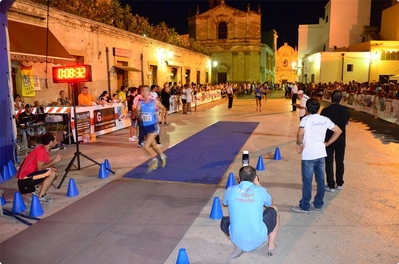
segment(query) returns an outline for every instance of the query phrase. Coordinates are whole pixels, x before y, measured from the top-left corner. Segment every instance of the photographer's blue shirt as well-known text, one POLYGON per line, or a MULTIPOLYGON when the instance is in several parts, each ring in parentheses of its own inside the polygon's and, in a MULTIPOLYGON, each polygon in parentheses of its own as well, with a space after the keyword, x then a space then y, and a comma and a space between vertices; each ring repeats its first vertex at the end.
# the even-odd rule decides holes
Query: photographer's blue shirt
POLYGON ((264 187, 258 186, 248 181, 244 181, 239 184, 228 188, 223 199, 223 204, 228 206, 230 221, 229 232, 231 241, 242 250, 248 252, 260 247, 267 239, 267 228, 263 221, 263 216, 264 206, 270 206, 272 202, 271 196, 264 187))

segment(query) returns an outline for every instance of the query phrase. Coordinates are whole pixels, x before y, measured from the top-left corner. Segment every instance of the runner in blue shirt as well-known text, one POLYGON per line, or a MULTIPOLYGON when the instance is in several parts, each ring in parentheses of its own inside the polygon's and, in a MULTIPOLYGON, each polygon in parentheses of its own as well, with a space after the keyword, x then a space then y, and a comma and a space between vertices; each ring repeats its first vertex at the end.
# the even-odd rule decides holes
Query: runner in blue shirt
POLYGON ((148 173, 158 168, 158 159, 151 154, 150 148, 153 148, 156 153, 160 156, 161 160, 162 167, 165 167, 167 157, 162 151, 157 144, 155 138, 158 132, 157 125, 157 110, 161 109, 166 112, 166 108, 161 104, 159 100, 153 99, 150 95, 150 88, 147 86, 140 86, 139 89, 142 88, 142 94, 143 98, 139 103, 136 110, 136 116, 142 121, 144 134, 146 138, 144 148, 152 159, 149 165, 147 172, 148 173))

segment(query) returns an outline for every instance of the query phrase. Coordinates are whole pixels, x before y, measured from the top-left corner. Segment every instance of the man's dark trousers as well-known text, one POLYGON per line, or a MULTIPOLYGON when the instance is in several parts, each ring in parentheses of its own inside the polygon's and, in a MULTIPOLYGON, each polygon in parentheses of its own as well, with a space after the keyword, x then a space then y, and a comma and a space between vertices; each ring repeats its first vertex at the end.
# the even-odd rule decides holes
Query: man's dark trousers
POLYGON ((296 111, 296 106, 295 106, 297 99, 297 94, 295 93, 293 94, 292 95, 292 108, 293 110, 291 111, 296 111))
POLYGON ((233 100, 233 94, 228 94, 228 108, 232 108, 233 100))

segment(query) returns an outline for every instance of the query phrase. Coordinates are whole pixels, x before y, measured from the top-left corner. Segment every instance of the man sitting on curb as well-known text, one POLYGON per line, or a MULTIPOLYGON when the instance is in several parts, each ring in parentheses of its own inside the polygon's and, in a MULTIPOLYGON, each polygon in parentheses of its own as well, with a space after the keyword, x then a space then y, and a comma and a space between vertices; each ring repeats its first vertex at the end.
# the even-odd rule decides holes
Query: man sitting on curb
POLYGON ((223 205, 228 206, 229 216, 221 218, 221 229, 231 240, 235 248, 230 258, 237 258, 245 252, 249 252, 258 248, 268 240, 268 255, 272 256, 273 252, 276 247, 275 242, 279 226, 279 214, 276 206, 272 205, 272 198, 265 188, 261 186, 255 168, 248 166, 243 166, 239 172, 239 184, 228 188, 223 199, 223 205))
POLYGON ((55 200, 47 196, 46 193, 55 179, 58 177, 58 170, 53 166, 61 161, 62 157, 60 154, 56 155, 51 161, 49 151, 57 145, 57 141, 56 136, 52 133, 46 133, 41 138, 42 145, 37 146, 25 159, 22 164, 17 173, 18 186, 21 193, 27 193, 27 189, 33 191, 36 185, 41 185, 39 193, 39 199, 42 204, 47 204, 51 203, 55 200))

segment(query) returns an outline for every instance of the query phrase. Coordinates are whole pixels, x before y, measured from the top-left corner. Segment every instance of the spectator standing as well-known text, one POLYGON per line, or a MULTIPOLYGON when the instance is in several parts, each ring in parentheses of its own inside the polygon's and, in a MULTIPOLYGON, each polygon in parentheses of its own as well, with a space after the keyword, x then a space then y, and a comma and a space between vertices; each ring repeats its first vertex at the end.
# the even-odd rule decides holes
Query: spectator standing
POLYGON ((166 108, 166 110, 162 115, 160 119, 161 124, 162 124, 165 126, 169 124, 166 121, 168 113, 170 109, 170 96, 171 98, 170 90, 169 86, 164 86, 164 87, 161 92, 161 101, 162 105, 166 108))
POLYGON ((293 206, 292 210, 296 212, 306 213, 310 213, 310 204, 312 189, 312 183, 313 173, 315 175, 317 186, 317 193, 314 199, 313 206, 318 210, 322 210, 324 203, 325 186, 324 171, 326 152, 326 147, 332 144, 339 136, 342 132, 340 128, 332 122, 329 118, 317 114, 320 108, 320 102, 314 98, 307 100, 306 105, 308 115, 303 118, 300 123, 297 135, 297 149, 299 153, 302 153, 302 198, 299 202, 299 206, 293 206), (325 142, 325 134, 328 129, 333 131, 333 134, 329 141, 325 142))
MULTIPOLYGON (((335 191, 335 184, 337 184, 337 189, 341 190, 344 183, 343 177, 344 173, 344 161, 346 142, 346 125, 349 119, 349 111, 347 107, 340 105, 340 101, 342 100, 342 91, 336 90, 332 93, 331 98, 332 104, 321 111, 321 115, 328 117, 333 122, 342 130, 342 132, 338 139, 330 145, 326 147, 327 154, 326 161, 325 159, 326 164, 325 168, 326 174, 327 185, 325 188, 326 191, 333 192, 335 191), (334 179, 334 168, 333 170, 334 156, 335 158, 335 165, 336 169, 335 176, 336 182, 334 179)), ((325 141, 328 142, 333 134, 331 131, 327 131, 325 138, 325 141)))
MULTIPOLYGON (((138 126, 138 147, 141 148, 144 146, 145 135, 143 129, 143 124, 142 120, 138 119, 137 121, 136 132, 138 126)), ((143 89, 144 86, 139 86, 138 90, 138 94, 135 97, 133 101, 133 105, 132 110, 135 114, 137 119, 137 109, 139 102, 139 101, 143 99, 142 93, 143 89)))
POLYGON ((62 89, 59 93, 60 96, 57 101, 57 105, 60 106, 71 106, 71 101, 66 95, 65 91, 63 90, 62 89))
POLYGON ((228 103, 228 108, 231 109, 233 104, 234 93, 233 88, 231 84, 226 84, 228 85, 227 89, 228 103))
POLYGON ((131 124, 129 132, 129 136, 128 141, 131 142, 135 141, 138 137, 137 136, 137 119, 134 113, 133 105, 134 103, 134 99, 137 95, 137 88, 133 87, 131 87, 129 96, 127 97, 128 113, 129 118, 130 116, 131 124))
POLYGON ((296 111, 296 104, 298 88, 295 82, 289 87, 291 87, 291 91, 292 107, 292 112, 296 111))
POLYGON ((299 110, 299 114, 300 122, 302 119, 306 114, 307 113, 306 108, 306 103, 309 98, 304 92, 303 90, 299 90, 297 93, 298 98, 300 101, 300 103, 295 105, 295 106, 301 110, 299 110))
POLYGON ((95 97, 91 94, 89 93, 89 89, 86 85, 84 88, 83 86, 82 92, 79 94, 78 99, 78 106, 93 106, 93 102, 94 102, 100 105, 104 106, 105 103, 102 101, 95 99, 95 97))
POLYGON ((186 83, 183 87, 181 95, 182 103, 183 107, 182 105, 182 110, 183 114, 187 114, 187 108, 186 91, 187 85, 186 83))
POLYGON ((191 105, 193 98, 193 92, 191 84, 188 84, 186 88, 186 110, 187 114, 191 114, 191 105))
POLYGON ((118 97, 121 103, 125 104, 126 102, 127 90, 127 86, 121 86, 120 91, 118 93, 118 97))
POLYGON ((279 227, 279 215, 277 207, 272 204, 272 197, 265 188, 261 186, 255 168, 248 166, 243 166, 239 172, 239 184, 232 186, 227 189, 223 199, 223 205, 228 206, 229 216, 222 217, 221 224, 221 229, 230 239, 234 245, 234 250, 231 255, 231 258, 237 258, 245 252, 250 252, 260 247, 263 243, 268 242, 268 255, 271 256, 276 247, 275 242, 279 227))

